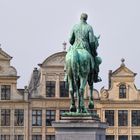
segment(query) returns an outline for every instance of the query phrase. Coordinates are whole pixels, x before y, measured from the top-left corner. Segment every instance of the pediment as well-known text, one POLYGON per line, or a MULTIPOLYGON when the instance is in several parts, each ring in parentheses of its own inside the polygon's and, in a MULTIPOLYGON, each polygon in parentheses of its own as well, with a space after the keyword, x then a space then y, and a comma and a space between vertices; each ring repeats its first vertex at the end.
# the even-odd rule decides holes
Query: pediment
POLYGON ((116 71, 115 70, 112 74, 112 76, 122 77, 127 76, 131 76, 132 77, 136 75, 137 74, 131 71, 131 70, 124 66, 119 67, 116 71))
POLYGON ((13 58, 5 52, 0 48, 0 60, 11 60, 13 58))
POLYGON ((47 58, 41 65, 42 67, 53 66, 64 66, 65 60, 65 58, 66 52, 61 52, 54 54, 47 58))

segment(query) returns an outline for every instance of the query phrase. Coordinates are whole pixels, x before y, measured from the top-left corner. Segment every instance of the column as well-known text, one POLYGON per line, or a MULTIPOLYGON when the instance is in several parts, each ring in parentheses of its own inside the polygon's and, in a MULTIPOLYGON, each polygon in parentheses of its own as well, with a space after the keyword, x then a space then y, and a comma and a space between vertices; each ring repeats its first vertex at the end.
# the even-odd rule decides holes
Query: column
POLYGON ((58 98, 60 97, 60 83, 59 85, 60 82, 59 81, 60 77, 59 79, 59 74, 56 74, 56 79, 55 92, 55 97, 58 98))
POLYGON ((131 112, 132 114, 131 110, 128 110, 128 125, 129 129, 128 140, 132 140, 132 131, 131 126, 132 122, 132 118, 131 115, 132 117, 131 112))
POLYGON ((13 107, 10 111, 10 127, 11 125, 10 130, 10 140, 14 140, 14 132, 15 134, 14 130, 15 132, 14 123, 14 110, 13 107))
POLYGON ((102 110, 101 112, 101 116, 100 119, 101 117, 101 122, 106 122, 105 117, 105 110, 102 110))
POLYGON ((1 130, 2 132, 1 121, 1 107, 0 109, 0 134, 2 134, 2 133, 1 130))
POLYGON ((46 136, 46 109, 43 109, 42 112, 42 140, 45 140, 46 136))
POLYGON ((33 109, 29 108, 29 140, 31 140, 32 136, 32 110, 33 109))
POLYGON ((29 119, 30 121, 29 108, 29 102, 24 109, 24 140, 29 140, 29 132, 30 128, 29 130, 30 126, 29 128, 29 121, 30 123, 29 119))
POLYGON ((43 73, 42 75, 41 86, 40 91, 41 89, 41 95, 44 97, 46 97, 46 74, 43 73))
MULTIPOLYGON (((1 84, 0 86, 0 95, 1 95, 1 84)), ((0 100, 1 100, 1 96, 0 96, 0 100)))
POLYGON ((56 113, 56 117, 55 118, 57 122, 60 118, 60 112, 57 108, 56 113))
POLYGON ((115 140, 118 140, 118 110, 114 110, 114 123, 115 133, 114 137, 115 135, 115 140))

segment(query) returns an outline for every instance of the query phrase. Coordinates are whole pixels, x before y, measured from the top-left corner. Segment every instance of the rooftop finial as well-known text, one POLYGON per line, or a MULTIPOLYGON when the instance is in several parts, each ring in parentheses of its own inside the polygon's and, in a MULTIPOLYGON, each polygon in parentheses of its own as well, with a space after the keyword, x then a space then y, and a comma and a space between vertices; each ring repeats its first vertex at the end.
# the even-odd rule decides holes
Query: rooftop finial
POLYGON ((66 51, 66 47, 67 43, 65 41, 61 44, 63 44, 63 50, 66 51))
POLYGON ((125 62, 124 64, 125 60, 123 57, 121 60, 122 63, 121 66, 125 66, 125 62))

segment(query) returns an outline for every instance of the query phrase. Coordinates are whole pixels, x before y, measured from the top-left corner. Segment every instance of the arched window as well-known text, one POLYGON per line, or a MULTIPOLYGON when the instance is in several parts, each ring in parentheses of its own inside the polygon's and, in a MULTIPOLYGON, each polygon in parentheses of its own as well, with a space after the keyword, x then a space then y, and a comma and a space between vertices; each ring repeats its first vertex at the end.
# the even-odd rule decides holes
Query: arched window
POLYGON ((123 84, 119 86, 119 98, 126 98, 126 85, 123 84))

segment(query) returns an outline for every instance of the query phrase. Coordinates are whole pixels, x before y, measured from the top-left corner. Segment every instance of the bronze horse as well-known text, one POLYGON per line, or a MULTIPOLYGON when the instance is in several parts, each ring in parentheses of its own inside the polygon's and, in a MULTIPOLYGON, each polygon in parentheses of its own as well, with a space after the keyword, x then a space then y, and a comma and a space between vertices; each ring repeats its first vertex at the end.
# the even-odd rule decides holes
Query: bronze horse
POLYGON ((89 107, 92 108, 94 107, 93 98, 93 93, 92 95, 93 89, 93 81, 91 77, 93 76, 93 74, 90 70, 94 68, 93 58, 89 52, 84 48, 81 46, 77 46, 79 47, 71 47, 70 51, 67 53, 66 58, 66 70, 68 77, 69 91, 71 95, 71 102, 70 111, 72 112, 76 112, 76 108, 74 96, 75 91, 76 91, 77 99, 78 99, 77 104, 77 112, 80 113, 87 113, 87 109, 85 108, 84 101, 84 90, 87 83, 87 81, 88 81, 90 88, 90 92, 89 107))

